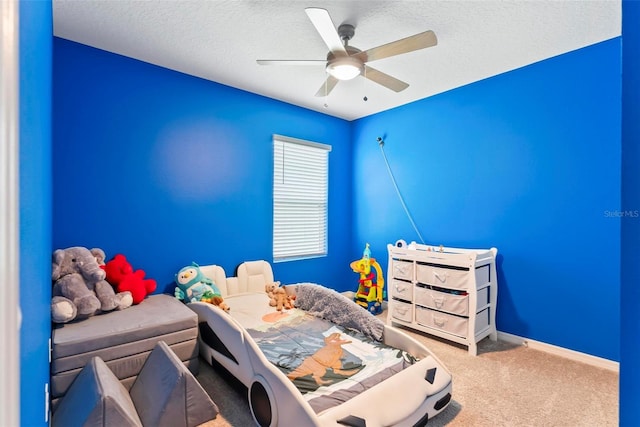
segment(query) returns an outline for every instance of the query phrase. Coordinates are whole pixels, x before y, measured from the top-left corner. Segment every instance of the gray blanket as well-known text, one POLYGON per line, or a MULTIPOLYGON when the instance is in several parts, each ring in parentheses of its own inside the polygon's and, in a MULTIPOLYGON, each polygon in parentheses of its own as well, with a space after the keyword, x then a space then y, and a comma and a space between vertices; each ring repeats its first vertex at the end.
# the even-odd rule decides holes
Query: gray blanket
POLYGON ((333 322, 346 328, 353 329, 361 332, 367 336, 377 341, 382 341, 383 336, 384 324, 381 320, 377 318, 368 311, 358 305, 353 301, 336 291, 317 284, 307 283, 294 285, 296 292, 295 306, 308 312, 313 315, 333 322))

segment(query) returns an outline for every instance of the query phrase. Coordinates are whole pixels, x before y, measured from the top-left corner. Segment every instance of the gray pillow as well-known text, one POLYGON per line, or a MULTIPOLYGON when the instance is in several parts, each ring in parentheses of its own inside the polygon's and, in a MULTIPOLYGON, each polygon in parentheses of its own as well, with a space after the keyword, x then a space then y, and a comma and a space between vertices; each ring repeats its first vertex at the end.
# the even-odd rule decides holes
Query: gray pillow
POLYGON ((98 357, 93 357, 82 369, 71 385, 66 394, 59 404, 52 416, 52 426, 68 427, 79 426, 94 426, 98 427, 109 426, 127 427, 132 426, 142 426, 142 422, 126 389, 108 367, 103 360, 98 357))
POLYGON ((219 412, 218 408, 192 374, 164 341, 160 341, 156 345, 147 359, 129 392, 144 426, 190 427, 198 425, 215 418, 219 412))

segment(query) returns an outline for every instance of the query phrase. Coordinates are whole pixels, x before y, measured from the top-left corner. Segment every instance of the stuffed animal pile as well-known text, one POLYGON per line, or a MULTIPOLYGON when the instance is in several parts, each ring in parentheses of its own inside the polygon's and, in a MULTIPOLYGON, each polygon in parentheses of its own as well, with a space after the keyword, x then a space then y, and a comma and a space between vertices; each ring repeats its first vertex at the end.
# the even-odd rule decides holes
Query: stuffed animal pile
POLYGON ((132 266, 128 261, 125 256, 121 254, 117 254, 102 267, 106 273, 106 279, 114 288, 118 292, 124 292, 129 291, 132 296, 134 305, 141 303, 147 296, 155 291, 157 284, 155 280, 151 279, 145 279, 146 273, 142 270, 134 270, 132 266))
POLYGON ((212 280, 204 275, 196 263, 192 263, 192 265, 184 267, 176 274, 175 281, 177 285, 174 292, 176 298, 186 303, 193 302, 207 302, 227 311, 231 308, 225 302, 219 289, 212 280))
POLYGON ((51 305, 51 314, 53 323, 66 323, 76 319, 83 319, 99 313, 125 309, 131 306, 133 302, 131 292, 115 292, 112 286, 105 279, 106 273, 100 266, 99 262, 106 258, 103 250, 96 248, 90 250, 85 247, 70 247, 70 248, 54 250, 52 258, 52 277, 53 285, 51 305))
POLYGON ((272 283, 267 283, 265 286, 265 291, 270 298, 269 305, 276 308, 277 311, 281 311, 284 309, 288 310, 294 308, 293 301, 294 297, 288 295, 285 290, 284 287, 280 287, 280 282, 274 282, 272 283))

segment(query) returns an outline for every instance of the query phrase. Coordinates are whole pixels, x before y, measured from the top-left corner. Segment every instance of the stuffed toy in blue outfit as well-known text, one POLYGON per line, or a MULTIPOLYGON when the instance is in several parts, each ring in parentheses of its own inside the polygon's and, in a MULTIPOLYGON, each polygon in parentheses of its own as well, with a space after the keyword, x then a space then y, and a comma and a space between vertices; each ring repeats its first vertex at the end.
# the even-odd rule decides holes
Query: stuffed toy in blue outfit
POLYGON ((229 306, 225 303, 223 298, 219 289, 212 280, 204 275, 196 262, 191 265, 183 268, 176 274, 175 281, 177 285, 174 292, 176 298, 186 303, 193 302, 205 302, 210 303, 226 311, 229 311, 229 306))

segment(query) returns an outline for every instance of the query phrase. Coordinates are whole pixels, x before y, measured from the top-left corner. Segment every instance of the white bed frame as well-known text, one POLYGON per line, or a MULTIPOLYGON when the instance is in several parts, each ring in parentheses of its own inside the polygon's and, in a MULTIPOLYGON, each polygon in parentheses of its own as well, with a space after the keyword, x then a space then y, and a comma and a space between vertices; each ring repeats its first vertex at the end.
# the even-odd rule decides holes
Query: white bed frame
MULTIPOLYGON (((300 427, 313 426, 408 426, 423 425, 446 407, 450 401, 452 389, 451 373, 425 346, 394 327, 385 324, 383 343, 404 350, 417 357, 420 361, 344 403, 316 414, 292 382, 275 366, 269 362, 247 331, 228 313, 210 304, 198 302, 189 304, 190 308, 197 313, 200 325, 200 356, 213 365, 216 361, 247 388, 249 405, 256 425, 270 427, 295 425, 300 427), (202 335, 203 328, 216 336, 214 345, 202 335)), ((274 281, 270 264, 265 261, 249 261, 238 266, 237 277, 226 277, 224 270, 217 265, 201 266, 202 272, 213 280, 225 297, 247 293, 262 293, 268 299, 264 290, 265 284, 274 281)))

